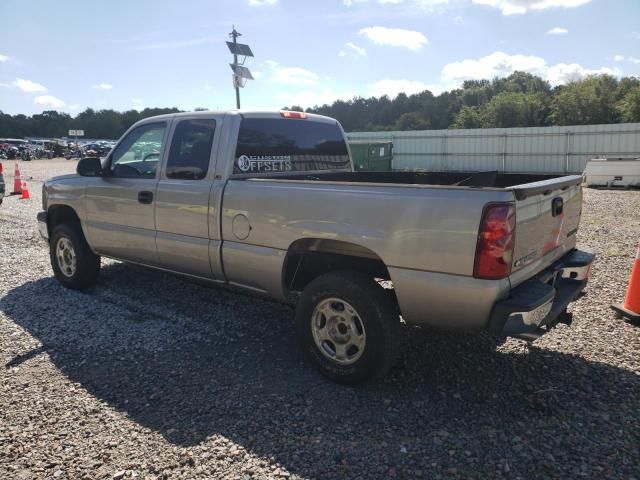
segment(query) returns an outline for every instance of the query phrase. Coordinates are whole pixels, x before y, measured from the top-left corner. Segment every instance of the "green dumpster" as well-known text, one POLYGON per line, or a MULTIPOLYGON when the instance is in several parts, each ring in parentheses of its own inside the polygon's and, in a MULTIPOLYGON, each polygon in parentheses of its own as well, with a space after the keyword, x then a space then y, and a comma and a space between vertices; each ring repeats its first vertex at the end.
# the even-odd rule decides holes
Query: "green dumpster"
POLYGON ((392 167, 391 163, 393 155, 393 143, 381 141, 374 142, 372 141, 352 140, 349 143, 354 164, 355 171, 391 171, 392 167))

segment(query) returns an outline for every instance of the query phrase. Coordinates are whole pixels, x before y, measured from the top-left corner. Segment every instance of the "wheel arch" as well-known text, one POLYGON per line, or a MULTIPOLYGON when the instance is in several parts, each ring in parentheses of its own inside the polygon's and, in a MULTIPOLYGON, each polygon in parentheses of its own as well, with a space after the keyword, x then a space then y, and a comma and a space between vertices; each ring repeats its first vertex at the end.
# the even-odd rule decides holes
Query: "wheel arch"
POLYGON ((62 204, 58 204, 52 205, 47 209, 47 221, 50 234, 54 227, 60 224, 66 224, 81 227, 81 221, 75 210, 70 206, 62 204))
MULTIPOLYGON (((47 210, 47 223, 49 238, 51 237, 53 230, 57 225, 63 224, 67 224, 77 229, 83 236, 88 244, 88 239, 87 234, 81 221, 79 216, 74 208, 65 204, 55 204, 49 206, 47 210)), ((89 244, 89 247, 93 252, 93 248, 89 244)))
MULTIPOLYGON (((391 277, 386 265, 379 255, 370 249, 354 243, 336 240, 317 238, 305 238, 294 241, 289 247, 283 265, 282 280, 285 297, 298 294, 313 280, 324 274, 337 271, 351 271, 361 273, 380 280, 390 281, 391 277)), ((395 304, 398 305, 393 290, 387 289, 393 296, 395 304)))

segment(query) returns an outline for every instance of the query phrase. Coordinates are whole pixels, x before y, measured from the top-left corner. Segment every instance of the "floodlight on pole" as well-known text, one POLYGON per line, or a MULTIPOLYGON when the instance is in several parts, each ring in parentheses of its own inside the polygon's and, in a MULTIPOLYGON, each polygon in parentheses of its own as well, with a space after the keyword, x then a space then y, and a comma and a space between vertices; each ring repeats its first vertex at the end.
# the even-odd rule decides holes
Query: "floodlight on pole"
POLYGON ((230 66, 233 72, 233 81, 236 97, 236 103, 237 109, 240 109, 240 96, 239 89, 245 86, 247 80, 253 80, 253 77, 249 69, 243 66, 244 63, 249 56, 253 57, 253 53, 249 45, 237 43, 237 37, 243 35, 236 31, 235 26, 233 26, 233 30, 229 35, 233 41, 231 42, 227 41, 226 43, 231 53, 233 54, 234 60, 230 66), (238 62, 238 56, 242 56, 243 58, 241 63, 238 62))

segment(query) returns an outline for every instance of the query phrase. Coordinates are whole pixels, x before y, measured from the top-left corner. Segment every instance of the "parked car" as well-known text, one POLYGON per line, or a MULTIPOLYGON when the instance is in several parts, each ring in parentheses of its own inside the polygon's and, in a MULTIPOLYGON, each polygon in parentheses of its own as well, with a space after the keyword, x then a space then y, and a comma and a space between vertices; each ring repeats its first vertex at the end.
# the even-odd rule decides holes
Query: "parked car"
POLYGON ((568 176, 487 172, 429 173, 401 172, 354 172, 343 130, 335 119, 298 112, 232 112, 187 113, 146 118, 132 126, 105 159, 85 158, 79 161, 76 174, 46 180, 43 189, 43 211, 38 214, 39 231, 49 244, 52 268, 58 281, 67 288, 82 289, 95 285, 103 256, 238 287, 296 305, 295 332, 308 359, 327 377, 342 383, 356 383, 384 374, 398 358, 402 322, 458 331, 487 332, 534 340, 561 322, 570 322, 566 307, 583 293, 594 255, 575 248, 582 206, 581 175, 568 176))

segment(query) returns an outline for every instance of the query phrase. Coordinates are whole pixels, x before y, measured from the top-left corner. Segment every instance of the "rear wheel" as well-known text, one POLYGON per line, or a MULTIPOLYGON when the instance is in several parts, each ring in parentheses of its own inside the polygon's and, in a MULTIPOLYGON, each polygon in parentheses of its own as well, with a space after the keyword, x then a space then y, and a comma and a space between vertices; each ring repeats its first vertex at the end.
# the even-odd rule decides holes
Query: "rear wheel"
POLYGON ((400 323, 398 313, 390 297, 373 279, 361 274, 350 272, 333 272, 318 277, 306 287, 297 306, 296 317, 296 327, 299 340, 306 357, 321 373, 336 382, 346 384, 355 384, 383 376, 396 362, 400 349, 400 323))
POLYGON ((50 259, 54 273, 58 281, 67 288, 80 290, 93 286, 97 279, 100 269, 100 257, 91 251, 79 227, 65 224, 54 226, 50 240, 50 259))

